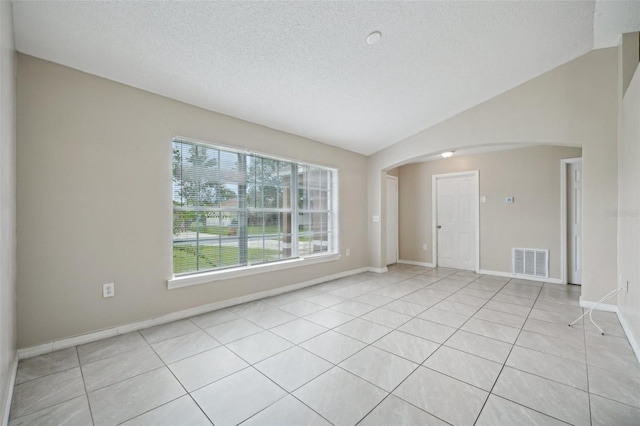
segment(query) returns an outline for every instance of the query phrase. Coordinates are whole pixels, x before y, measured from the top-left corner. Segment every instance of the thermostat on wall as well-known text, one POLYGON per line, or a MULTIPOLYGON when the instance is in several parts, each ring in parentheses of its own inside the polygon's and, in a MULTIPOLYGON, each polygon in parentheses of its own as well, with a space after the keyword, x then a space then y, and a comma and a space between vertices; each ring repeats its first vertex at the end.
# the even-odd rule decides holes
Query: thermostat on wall
POLYGON ((514 203, 514 198, 513 196, 510 196, 506 197, 506 203, 514 203))

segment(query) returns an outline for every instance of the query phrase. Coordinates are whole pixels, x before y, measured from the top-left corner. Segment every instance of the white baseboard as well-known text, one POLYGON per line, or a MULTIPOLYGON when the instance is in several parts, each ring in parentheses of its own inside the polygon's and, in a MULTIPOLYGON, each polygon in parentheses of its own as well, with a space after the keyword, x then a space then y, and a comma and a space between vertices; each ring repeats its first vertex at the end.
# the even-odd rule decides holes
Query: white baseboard
POLYGON ((378 272, 386 272, 386 268, 382 271, 372 268, 364 267, 330 275, 299 283, 247 295, 209 304, 187 309, 150 319, 76 336, 18 350, 16 359, 24 359, 100 340, 106 338, 160 325, 228 307, 265 298, 300 289, 325 282, 369 271, 378 272))
POLYGON ((3 406, 4 408, 2 422, 2 426, 8 426, 9 417, 12 401, 16 378, 17 372, 18 360, 19 362, 18 354, 16 353, 13 360, 9 374, 7 386, 6 391, 5 401, 3 401, 3 406))
MULTIPOLYGON (((599 304, 593 309, 596 310, 616 313, 618 319, 633 350, 635 355, 640 363, 640 346, 636 340, 634 336, 628 323, 622 314, 618 306, 610 304, 599 304)), ((580 307, 589 309, 595 306, 597 302, 583 300, 580 296, 580 307)))
POLYGON ((431 268, 435 267, 433 263, 422 262, 409 260, 398 260, 397 263, 404 264, 419 266, 427 267, 431 267, 431 268))
POLYGON ((382 268, 375 268, 371 267, 367 268, 366 267, 367 271, 377 273, 384 273, 388 272, 388 268, 386 266, 382 268))
POLYGON ((507 272, 486 270, 479 269, 475 273, 486 275, 491 275, 510 278, 527 280, 547 283, 554 284, 564 285, 561 279, 555 278, 539 278, 527 276, 519 275, 507 272))
POLYGON ((640 346, 635 339, 633 334, 631 328, 618 307, 616 307, 616 312, 618 319, 620 322, 626 335, 627 339, 632 347, 638 361, 640 362, 640 346))
MULTIPOLYGON (((617 305, 603 303, 599 303, 594 309, 595 310, 601 311, 618 313, 618 309, 617 305)), ((589 309, 595 306, 597 302, 590 301, 584 300, 580 295, 579 301, 580 307, 584 308, 589 309)))

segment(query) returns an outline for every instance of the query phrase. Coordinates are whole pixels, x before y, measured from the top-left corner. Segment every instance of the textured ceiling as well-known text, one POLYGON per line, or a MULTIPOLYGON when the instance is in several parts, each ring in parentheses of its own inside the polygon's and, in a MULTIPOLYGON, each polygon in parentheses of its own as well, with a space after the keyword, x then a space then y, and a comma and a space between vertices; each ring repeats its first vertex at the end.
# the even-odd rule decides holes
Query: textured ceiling
POLYGON ((22 52, 225 114, 369 155, 579 56, 594 48, 616 45, 622 24, 627 32, 640 26, 639 2, 608 2, 595 13, 597 3, 588 1, 444 2, 180 2, 14 1, 16 48, 22 52), (382 39, 376 45, 367 45, 366 36, 374 30, 382 32, 382 39))

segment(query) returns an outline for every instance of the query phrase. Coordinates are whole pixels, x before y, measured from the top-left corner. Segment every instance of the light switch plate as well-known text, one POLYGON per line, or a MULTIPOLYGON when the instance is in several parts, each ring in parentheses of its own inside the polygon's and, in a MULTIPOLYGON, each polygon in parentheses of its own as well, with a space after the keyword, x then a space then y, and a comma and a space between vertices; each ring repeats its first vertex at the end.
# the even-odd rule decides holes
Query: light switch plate
POLYGON ((510 196, 506 197, 506 203, 511 204, 509 203, 514 203, 514 198, 513 196, 510 196))

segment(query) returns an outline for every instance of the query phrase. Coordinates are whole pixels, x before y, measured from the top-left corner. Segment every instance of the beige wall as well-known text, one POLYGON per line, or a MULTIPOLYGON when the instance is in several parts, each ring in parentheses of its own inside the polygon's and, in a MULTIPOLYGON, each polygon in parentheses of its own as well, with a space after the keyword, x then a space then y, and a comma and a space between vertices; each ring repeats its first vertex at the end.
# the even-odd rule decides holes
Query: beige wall
POLYGON ((432 231, 432 175, 473 170, 479 170, 480 195, 486 197, 486 203, 480 203, 480 269, 485 270, 512 273, 512 248, 517 247, 549 249, 549 259, 550 277, 560 279, 560 159, 581 157, 581 148, 539 146, 473 155, 461 156, 406 165, 399 168, 400 194, 400 259, 428 263, 433 262, 432 231), (505 204, 506 196, 514 196, 514 204, 505 204), (427 244, 428 250, 423 250, 423 244, 427 244))
MULTIPOLYGON (((638 213, 640 208, 640 72, 636 58, 636 70, 624 97, 621 102, 619 136, 619 160, 618 181, 619 185, 618 222, 618 271, 621 285, 625 286, 628 280, 628 291, 624 290, 619 294, 617 302, 622 315, 628 325, 636 345, 640 344, 640 217, 638 213)), ((635 353, 640 359, 640 352, 635 353)))
POLYGON ((630 84, 633 77, 639 61, 640 39, 638 32, 622 34, 621 41, 619 48, 619 68, 620 76, 619 80, 620 90, 620 98, 624 97, 624 95, 630 84))
POLYGON ((366 159, 361 155, 208 111, 25 55, 18 55, 18 62, 18 286, 18 346, 23 347, 150 318, 176 311, 363 267, 367 265, 365 216, 366 194, 366 159), (340 189, 340 245, 342 253, 349 247, 352 254, 337 261, 173 290, 166 290, 172 267, 171 234, 171 139, 176 135, 246 148, 265 153, 331 166, 339 169, 340 189), (101 285, 115 281, 115 298, 101 298, 101 285))
POLYGON ((381 176, 383 171, 411 162, 413 158, 449 150, 467 147, 517 143, 557 145, 582 147, 584 175, 583 280, 582 295, 585 300, 596 300, 616 286, 616 249, 617 221, 605 215, 605 211, 617 207, 617 161, 618 65, 617 48, 595 50, 400 142, 369 157, 367 166, 369 199, 368 224, 370 253, 369 262, 372 267, 384 266, 385 240, 385 221, 371 222, 372 215, 383 215, 384 195, 381 176))
POLYGON ((15 81, 16 53, 14 49, 11 5, 10 1, 0 1, 0 8, 0 423, 5 417, 5 402, 11 390, 8 387, 16 349, 16 196, 15 191, 16 179, 15 156, 16 142, 15 113, 15 81))

